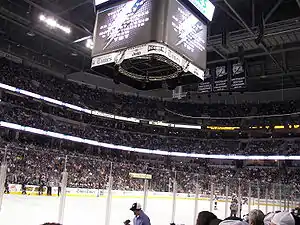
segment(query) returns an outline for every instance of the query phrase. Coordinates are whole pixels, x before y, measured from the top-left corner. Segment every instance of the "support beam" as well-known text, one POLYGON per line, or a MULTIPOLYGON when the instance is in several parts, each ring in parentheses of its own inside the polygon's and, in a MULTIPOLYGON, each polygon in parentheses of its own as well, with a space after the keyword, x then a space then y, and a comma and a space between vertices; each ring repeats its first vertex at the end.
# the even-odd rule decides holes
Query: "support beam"
POLYGON ((228 2, 229 1, 225 0, 224 1, 228 7, 232 12, 235 16, 240 22, 242 25, 242 27, 246 29, 250 34, 255 35, 254 33, 246 23, 241 17, 235 10, 228 2))
POLYGON ((267 23, 267 22, 278 8, 284 0, 278 0, 276 4, 274 6, 266 16, 264 19, 265 23, 267 23))
POLYGON ((282 63, 284 68, 287 69, 287 61, 286 52, 282 52, 281 55, 282 53, 282 63))
MULTIPOLYGON (((252 36, 256 38, 256 35, 250 28, 247 24, 235 10, 228 2, 229 1, 225 0, 224 1, 229 8, 233 13, 240 21, 243 25, 243 26, 252 36)), ((280 64, 273 56, 269 51, 263 41, 260 46, 271 58, 276 65, 276 66, 282 70, 282 72, 286 73, 285 69, 280 65, 280 64)))
POLYGON ((256 18, 255 9, 255 0, 253 0, 251 1, 252 9, 252 27, 255 27, 256 18))
POLYGON ((221 57, 225 60, 227 60, 228 57, 226 56, 217 49, 216 47, 212 46, 212 49, 221 57))
POLYGON ((231 13, 224 7, 220 4, 216 4, 215 6, 222 10, 224 12, 232 19, 236 22, 242 27, 243 27, 243 24, 231 13))
MULTIPOLYGON (((272 51, 271 54, 278 54, 284 52, 298 51, 300 50, 300 46, 296 47, 284 48, 272 51)), ((238 60, 238 56, 234 57, 231 57, 226 60, 223 59, 217 60, 208 61, 207 64, 210 65, 218 63, 224 63, 226 61, 231 61, 238 60)), ((247 55, 245 55, 245 57, 246 59, 264 56, 268 55, 270 53, 263 52, 259 52, 261 53, 255 53, 247 55)))
POLYGON ((85 1, 80 3, 76 5, 74 5, 65 10, 62 11, 56 14, 59 16, 63 16, 62 15, 76 9, 77 8, 78 8, 86 4, 91 3, 93 3, 89 0, 87 0, 85 1))
POLYGON ((300 0, 296 0, 297 3, 300 9, 300 0))

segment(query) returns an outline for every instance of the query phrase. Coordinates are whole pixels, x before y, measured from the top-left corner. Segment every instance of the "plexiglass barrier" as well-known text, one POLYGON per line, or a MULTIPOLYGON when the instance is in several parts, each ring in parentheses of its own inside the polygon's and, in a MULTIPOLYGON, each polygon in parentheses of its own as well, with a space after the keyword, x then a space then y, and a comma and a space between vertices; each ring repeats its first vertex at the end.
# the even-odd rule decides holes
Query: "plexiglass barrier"
POLYGON ((0 176, 2 204, 0 215, 0 224, 42 224, 46 222, 59 222, 65 225, 95 224, 103 224, 107 225, 122 224, 126 220, 133 220, 134 214, 130 209, 134 203, 139 203, 144 211, 150 218, 152 224, 169 224, 173 222, 177 224, 192 225, 196 223, 198 213, 202 211, 211 211, 221 219, 228 217, 233 214, 243 217, 253 209, 260 209, 265 213, 280 210, 291 210, 299 204, 300 196, 298 187, 293 184, 267 182, 258 180, 250 181, 237 173, 232 177, 230 171, 221 167, 219 173, 215 173, 216 168, 199 172, 178 170, 157 164, 153 166, 143 163, 129 163, 129 161, 117 162, 104 161, 97 158, 91 159, 84 156, 62 155, 54 155, 43 152, 43 154, 17 150, 5 152, 2 148, 1 153, 1 165, 0 176), (31 177, 21 176, 16 180, 11 174, 16 173, 24 164, 30 169, 31 177), (12 212, 23 212, 23 217, 12 217, 12 212), (35 157, 35 163, 30 162, 29 158, 35 157), (9 194, 5 188, 9 182, 9 194), (51 169, 51 176, 46 176, 51 169), (52 166, 44 166, 49 164, 50 159, 52 166))

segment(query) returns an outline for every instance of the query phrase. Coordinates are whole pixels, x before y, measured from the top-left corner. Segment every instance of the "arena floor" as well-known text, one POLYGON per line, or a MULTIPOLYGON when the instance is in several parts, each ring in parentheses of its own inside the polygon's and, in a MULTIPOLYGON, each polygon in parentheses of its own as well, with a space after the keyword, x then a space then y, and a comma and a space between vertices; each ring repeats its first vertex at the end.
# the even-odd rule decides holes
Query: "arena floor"
MULTIPOLYGON (((2 209, 0 213, 0 225, 15 225, 19 224, 26 225, 39 225, 46 222, 57 222, 58 215, 59 197, 32 196, 6 195, 4 199, 2 209)), ((105 225, 105 216, 106 210, 105 206, 106 202, 106 198, 93 198, 71 197, 67 197, 64 221, 64 225, 80 225, 84 224, 95 225, 105 225)), ((150 217, 152 225, 166 225, 170 224, 172 212, 172 201, 169 199, 148 199, 146 212, 150 217)), ((128 219, 132 220, 133 216, 132 212, 129 209, 133 202, 142 202, 142 199, 122 198, 112 198, 112 204, 110 222, 111 225, 122 225, 124 220, 128 219)), ((176 215, 175 220, 176 224, 193 225, 194 211, 195 202, 192 200, 176 200, 176 215)), ((213 211, 217 216, 222 219, 225 217, 225 203, 221 201, 218 205, 218 210, 213 211)), ((198 201, 198 211, 209 210, 210 205, 210 201, 198 201)), ((248 206, 244 204, 242 211, 243 215, 248 213, 248 206)), ((260 209, 265 213, 266 207, 261 205, 260 209)), ((269 211, 273 210, 273 206, 269 206, 269 211)), ((253 208, 257 208, 257 206, 250 206, 253 208)), ((277 211, 278 207, 275 208, 277 211)))

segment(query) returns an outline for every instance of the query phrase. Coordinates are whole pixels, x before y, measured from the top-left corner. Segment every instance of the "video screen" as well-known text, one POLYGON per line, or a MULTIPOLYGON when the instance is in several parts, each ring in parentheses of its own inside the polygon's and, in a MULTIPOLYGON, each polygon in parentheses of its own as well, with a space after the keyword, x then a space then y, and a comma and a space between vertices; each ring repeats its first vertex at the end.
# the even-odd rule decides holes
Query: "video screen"
POLYGON ((187 0, 200 12, 210 21, 212 21, 215 9, 215 6, 208 0, 187 0))
POLYGON ((96 6, 104 3, 110 1, 108 0, 95 0, 94 3, 96 6))
POLYGON ((203 69, 207 68, 206 67, 206 60, 207 30, 207 26, 186 8, 186 7, 176 0, 171 0, 169 6, 168 13, 166 42, 171 48, 187 58, 193 62, 197 66, 203 69))
POLYGON ((101 55, 109 53, 123 49, 132 47, 149 42, 151 35, 151 17, 150 19, 152 9, 151 4, 152 0, 130 0, 97 13, 96 24, 96 30, 94 34, 94 43, 93 56, 101 55))

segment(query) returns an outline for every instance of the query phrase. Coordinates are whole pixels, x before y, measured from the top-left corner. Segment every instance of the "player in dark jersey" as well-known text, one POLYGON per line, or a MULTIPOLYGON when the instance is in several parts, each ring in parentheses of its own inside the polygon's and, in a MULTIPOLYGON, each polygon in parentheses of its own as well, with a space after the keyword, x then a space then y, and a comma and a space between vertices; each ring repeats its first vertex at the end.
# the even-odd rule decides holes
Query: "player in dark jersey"
POLYGON ((231 212, 230 217, 237 217, 238 208, 238 204, 234 201, 232 201, 230 206, 230 210, 231 212))
POLYGON ((61 190, 62 185, 60 181, 58 184, 58 198, 60 196, 61 190))
POLYGON ((214 195, 214 200, 213 198, 214 204, 214 210, 217 210, 218 200, 218 196, 216 195, 214 195))
POLYGON ((5 183, 4 185, 5 187, 4 193, 6 194, 9 194, 10 193, 9 188, 8 182, 6 178, 5 183))
POLYGON ((26 178, 22 183, 21 187, 22 195, 26 195, 27 194, 26 189, 26 185, 27 183, 26 178))
POLYGON ((39 179, 38 195, 43 195, 43 191, 44 183, 41 177, 39 179))

